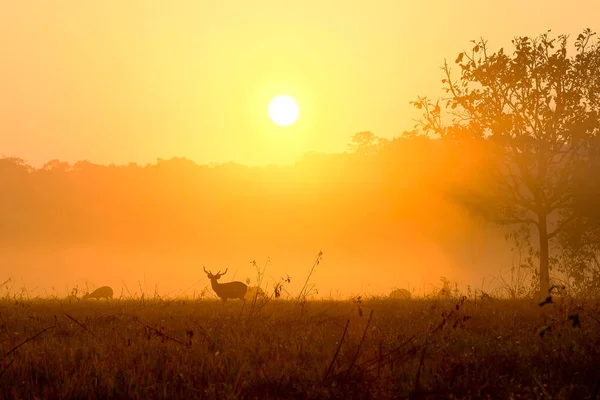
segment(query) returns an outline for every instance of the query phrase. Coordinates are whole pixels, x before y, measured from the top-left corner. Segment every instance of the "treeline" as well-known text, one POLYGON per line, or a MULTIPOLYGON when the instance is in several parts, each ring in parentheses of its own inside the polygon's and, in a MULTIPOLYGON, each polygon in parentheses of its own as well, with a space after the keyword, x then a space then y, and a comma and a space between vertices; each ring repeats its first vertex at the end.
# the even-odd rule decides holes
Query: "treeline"
POLYGON ((157 246, 163 244, 194 245, 223 233, 228 236, 269 235, 279 238, 283 235, 295 240, 324 231, 349 237, 366 229, 373 229, 373 238, 382 234, 390 234, 395 223, 409 224, 418 231, 434 223, 441 226, 453 222, 444 216, 448 204, 445 191, 457 180, 471 179, 473 152, 464 155, 454 154, 440 141, 424 140, 420 138, 398 138, 369 153, 363 148, 340 154, 309 154, 292 166, 248 167, 236 164, 198 165, 190 160, 175 158, 147 165, 103 166, 84 161, 71 164, 54 160, 39 168, 34 168, 17 158, 0 159, 0 181, 4 191, 0 201, 0 233, 3 243, 92 243, 98 241, 127 246, 134 244, 157 246))
MULTIPOLYGON (((509 268, 514 256, 503 236, 513 228, 500 226, 480 208, 482 202, 464 195, 489 190, 486 174, 490 164, 489 145, 484 141, 461 142, 407 134, 392 140, 380 139, 368 131, 353 136, 351 151, 338 154, 311 153, 291 166, 249 167, 237 164, 199 165, 187 159, 175 158, 147 165, 103 166, 84 161, 71 164, 54 160, 37 169, 17 158, 0 158, 0 183, 3 189, 0 199, 0 238, 4 252, 28 253, 28 249, 97 248, 104 251, 171 255, 175 257, 195 257, 199 266, 206 254, 213 260, 227 260, 230 253, 242 253, 243 257, 272 256, 285 265, 293 265, 292 258, 323 250, 332 264, 327 281, 337 288, 357 282, 366 266, 372 281, 385 281, 387 276, 399 277, 405 281, 436 281, 443 274, 460 281, 478 282, 482 276, 497 275, 502 268, 509 268)), ((529 230, 529 238, 535 247, 535 231, 529 230)), ((557 241, 552 249, 566 253, 557 241)), ((125 271, 131 267, 124 263, 117 267, 125 271)), ((590 206, 581 206, 588 213, 590 206)), ((51 264, 45 270, 52 273, 51 264)))
MULTIPOLYGON (((14 254, 4 265, 15 265, 31 251, 37 251, 47 273, 60 270, 58 263, 46 262, 44 254, 74 248, 94 248, 94 254, 161 254, 168 259, 185 259, 181 266, 206 263, 217 267, 241 261, 231 258, 234 253, 246 262, 255 257, 273 257, 280 273, 303 273, 313 254, 323 249, 328 267, 322 276, 322 287, 346 291, 362 282, 372 282, 375 288, 414 285, 424 281, 439 282, 440 275, 448 275, 462 282, 470 275, 479 281, 479 276, 506 264, 508 248, 492 224, 471 219, 466 209, 451 198, 452 188, 461 182, 475 182, 479 154, 473 149, 459 149, 441 140, 405 136, 386 141, 366 132, 355 135, 352 150, 339 154, 309 154, 291 166, 248 167, 236 164, 198 165, 188 159, 174 158, 147 165, 103 166, 84 161, 71 164, 54 160, 37 169, 16 158, 0 159, 0 184, 3 188, 0 200, 0 238, 4 254, 14 254), (496 255, 493 263, 483 247, 487 243, 507 252, 505 259, 496 255)), ((85 276, 86 268, 117 268, 124 273, 135 266, 131 261, 116 262, 117 257, 103 263, 95 256, 79 256, 79 266, 63 266, 62 271, 82 270, 78 276, 85 276)), ((19 272, 30 267, 31 262, 24 263, 19 272)))

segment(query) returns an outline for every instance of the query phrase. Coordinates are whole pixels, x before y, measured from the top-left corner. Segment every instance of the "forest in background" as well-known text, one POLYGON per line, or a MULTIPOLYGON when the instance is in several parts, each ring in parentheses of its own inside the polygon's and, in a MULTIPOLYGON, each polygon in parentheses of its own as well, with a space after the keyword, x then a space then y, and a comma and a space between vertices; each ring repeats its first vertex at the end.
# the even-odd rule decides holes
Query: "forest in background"
POLYGON ((387 142, 368 132, 355 134, 350 152, 339 154, 309 154, 292 166, 248 167, 236 164, 198 165, 190 160, 175 158, 147 165, 103 166, 84 161, 73 164, 53 160, 37 170, 18 158, 0 159, 0 181, 4 189, 0 201, 1 262, 3 275, 23 280, 28 286, 65 291, 66 284, 98 286, 107 282, 118 288, 123 280, 138 289, 138 281, 145 282, 145 290, 165 293, 184 289, 200 280, 196 290, 205 286, 202 265, 216 270, 229 267, 231 279, 257 278, 251 259, 262 265, 270 258, 266 281, 275 282, 289 274, 294 279, 290 287, 304 278, 318 251, 324 251, 324 260, 314 280, 321 294, 386 293, 398 286, 428 291, 444 276, 462 284, 489 285, 491 276, 510 267, 513 256, 501 230, 482 219, 470 216, 467 209, 453 199, 451 188, 477 180, 478 156, 476 148, 457 148, 444 141, 406 135, 387 142))

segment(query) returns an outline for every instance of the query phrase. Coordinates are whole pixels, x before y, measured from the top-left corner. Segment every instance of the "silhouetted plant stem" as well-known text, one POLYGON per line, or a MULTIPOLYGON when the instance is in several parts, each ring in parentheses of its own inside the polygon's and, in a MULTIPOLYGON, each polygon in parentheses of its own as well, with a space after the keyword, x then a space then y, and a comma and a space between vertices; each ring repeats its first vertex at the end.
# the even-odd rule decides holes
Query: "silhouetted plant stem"
POLYGON ((417 398, 417 394, 419 387, 421 371, 424 364, 424 359, 426 351, 427 345, 427 341, 426 340, 421 354, 421 355, 419 363, 415 380, 415 385, 413 391, 411 395, 411 399, 415 399, 417 398))
POLYGON ((341 347, 346 335, 350 321, 348 320, 347 320, 343 333, 333 358, 331 362, 323 379, 324 383, 327 379, 333 367, 333 365, 339 354, 341 347))
POLYGON ((372 317, 374 310, 372 309, 364 331, 360 342, 356 352, 347 371, 345 375, 345 379, 347 378, 355 364, 356 360, 357 359, 360 352, 367 333, 372 317))
POLYGON ((11 354, 19 348, 25 344, 39 336, 45 332, 56 327, 56 325, 54 325, 44 329, 36 334, 28 338, 4 354, 4 358, 11 354))
POLYGON ((91 334, 93 336, 97 339, 99 340, 101 339, 97 336, 85 326, 78 321, 67 313, 65 311, 64 314, 78 325, 84 330, 91 334))
POLYGON ((317 265, 318 266, 319 265, 322 258, 323 253, 324 252, 320 251, 317 256, 315 261, 309 273, 299 294, 296 303, 297 304, 299 303, 301 299, 305 299, 306 295, 305 291, 309 281, 317 265))

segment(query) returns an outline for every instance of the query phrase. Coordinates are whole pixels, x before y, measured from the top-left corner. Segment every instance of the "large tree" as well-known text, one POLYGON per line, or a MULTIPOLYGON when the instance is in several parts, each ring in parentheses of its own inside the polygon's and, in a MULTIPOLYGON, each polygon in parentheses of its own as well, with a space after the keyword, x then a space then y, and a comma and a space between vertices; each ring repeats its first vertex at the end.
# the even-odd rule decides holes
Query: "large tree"
POLYGON ((575 171, 573 178, 574 185, 572 207, 574 219, 558 236, 559 251, 558 255, 560 263, 559 270, 565 274, 568 280, 569 287, 578 295, 589 295, 600 298, 600 180, 598 176, 600 169, 600 141, 598 139, 589 146, 589 157, 579 164, 575 171))
POLYGON ((486 152, 485 165, 480 166, 485 183, 463 190, 463 199, 480 210, 485 210, 487 216, 502 224, 525 224, 535 227, 539 241, 539 272, 541 293, 547 293, 549 288, 550 242, 578 218, 573 203, 576 188, 583 183, 574 177, 579 165, 590 160, 590 145, 599 134, 600 78, 599 68, 600 48, 591 30, 585 30, 574 42, 574 55, 568 55, 568 36, 562 35, 551 39, 547 33, 537 38, 519 37, 512 40, 513 52, 506 52, 502 49, 491 53, 486 40, 473 41, 472 50, 460 53, 454 62, 461 68, 456 81, 447 62, 443 65, 444 77, 442 81, 447 97, 434 102, 422 97, 412 103, 424 112, 419 126, 425 134, 438 135, 457 145, 476 142, 486 152))

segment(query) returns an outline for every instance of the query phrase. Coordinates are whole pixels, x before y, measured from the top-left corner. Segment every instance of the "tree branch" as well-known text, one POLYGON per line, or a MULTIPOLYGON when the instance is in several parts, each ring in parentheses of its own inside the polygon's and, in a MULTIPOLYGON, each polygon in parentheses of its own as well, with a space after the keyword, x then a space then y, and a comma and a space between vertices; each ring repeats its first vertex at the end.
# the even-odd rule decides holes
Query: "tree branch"
POLYGON ((531 218, 519 218, 516 217, 512 218, 500 219, 496 221, 502 224, 519 224, 517 223, 526 224, 532 224, 539 228, 539 223, 533 219, 531 218))
POLYGON ((556 236, 559 233, 564 230, 565 227, 571 222, 575 219, 575 214, 573 214, 567 218, 562 220, 561 222, 553 232, 549 232, 547 236, 549 240, 556 236))

